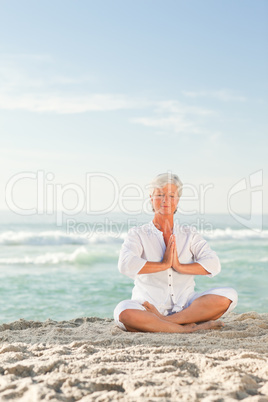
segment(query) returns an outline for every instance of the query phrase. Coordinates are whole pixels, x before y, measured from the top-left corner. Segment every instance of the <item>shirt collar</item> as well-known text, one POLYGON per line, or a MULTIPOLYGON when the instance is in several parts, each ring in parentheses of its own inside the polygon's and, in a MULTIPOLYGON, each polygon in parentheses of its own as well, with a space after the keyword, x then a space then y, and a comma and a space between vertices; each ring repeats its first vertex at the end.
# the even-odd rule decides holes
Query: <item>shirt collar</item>
MULTIPOLYGON (((154 225, 153 220, 151 220, 150 223, 149 223, 152 228, 153 231, 155 231, 160 234, 163 235, 163 232, 161 231, 154 225)), ((175 233, 177 225, 177 222, 173 222, 173 233, 175 233)))

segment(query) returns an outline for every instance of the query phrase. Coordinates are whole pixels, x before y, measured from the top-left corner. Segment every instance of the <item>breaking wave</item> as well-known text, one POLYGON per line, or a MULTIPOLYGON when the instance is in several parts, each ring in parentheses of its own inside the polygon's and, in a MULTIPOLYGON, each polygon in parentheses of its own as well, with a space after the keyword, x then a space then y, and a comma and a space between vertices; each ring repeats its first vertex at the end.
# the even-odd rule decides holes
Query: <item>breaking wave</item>
POLYGON ((4 265, 58 265, 64 263, 77 265, 91 265, 97 262, 101 262, 106 263, 113 262, 118 260, 118 254, 115 252, 113 253, 102 250, 101 253, 95 252, 90 252, 84 247, 80 247, 71 253, 61 252, 56 252, 52 253, 48 252, 40 255, 34 256, 30 256, 26 255, 22 257, 16 257, 0 258, 0 264, 4 265))

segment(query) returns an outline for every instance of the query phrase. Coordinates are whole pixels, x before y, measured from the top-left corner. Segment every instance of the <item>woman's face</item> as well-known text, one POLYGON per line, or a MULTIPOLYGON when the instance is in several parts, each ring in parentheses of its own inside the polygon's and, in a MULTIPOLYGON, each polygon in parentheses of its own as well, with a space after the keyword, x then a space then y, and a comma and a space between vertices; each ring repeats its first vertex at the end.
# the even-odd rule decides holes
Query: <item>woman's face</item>
POLYGON ((174 184, 167 184, 167 185, 161 188, 155 188, 152 196, 150 196, 153 208, 156 214, 167 215, 173 215, 177 208, 177 207, 179 200, 178 193, 178 189, 176 185, 174 184))

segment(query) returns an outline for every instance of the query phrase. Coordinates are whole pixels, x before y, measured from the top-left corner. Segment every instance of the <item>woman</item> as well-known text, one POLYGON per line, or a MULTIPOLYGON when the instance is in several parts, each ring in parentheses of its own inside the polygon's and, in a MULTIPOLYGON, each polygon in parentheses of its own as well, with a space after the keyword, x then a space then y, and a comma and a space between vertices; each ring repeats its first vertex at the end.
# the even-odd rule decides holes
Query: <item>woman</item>
POLYGON ((200 234, 196 230, 180 226, 173 220, 182 192, 182 183, 177 175, 169 173, 157 176, 151 184, 150 198, 155 215, 150 223, 130 229, 120 251, 118 266, 120 272, 135 280, 135 284, 131 300, 124 300, 117 305, 114 312, 114 318, 117 325, 124 330, 136 332, 168 332, 187 333, 205 329, 216 329, 222 327, 223 323, 216 320, 234 309, 237 303, 237 292, 230 287, 213 288, 200 294, 194 291, 194 275, 203 275, 212 277, 220 272, 221 268, 219 259, 200 234))

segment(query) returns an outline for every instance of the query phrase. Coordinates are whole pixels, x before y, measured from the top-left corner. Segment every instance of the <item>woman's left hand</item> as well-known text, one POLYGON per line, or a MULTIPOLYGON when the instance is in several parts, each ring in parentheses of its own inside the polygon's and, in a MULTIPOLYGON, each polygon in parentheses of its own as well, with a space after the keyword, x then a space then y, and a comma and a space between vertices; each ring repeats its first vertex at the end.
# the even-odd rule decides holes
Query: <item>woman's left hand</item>
POLYGON ((179 261, 177 251, 176 238, 175 235, 173 240, 174 242, 174 246, 172 267, 173 269, 180 273, 181 267, 182 269, 182 266, 179 261))

